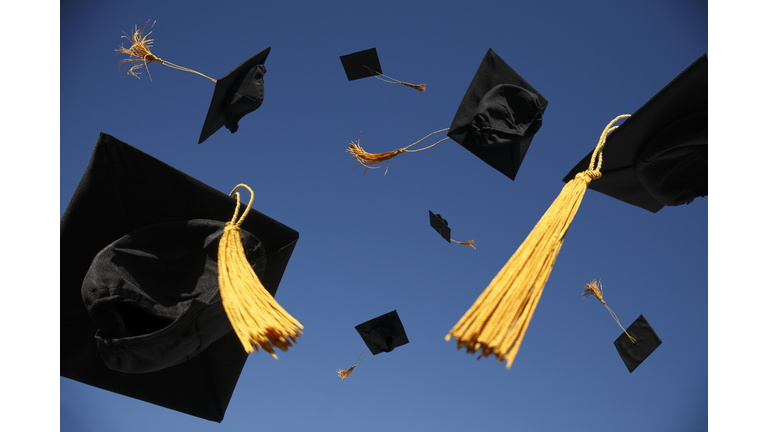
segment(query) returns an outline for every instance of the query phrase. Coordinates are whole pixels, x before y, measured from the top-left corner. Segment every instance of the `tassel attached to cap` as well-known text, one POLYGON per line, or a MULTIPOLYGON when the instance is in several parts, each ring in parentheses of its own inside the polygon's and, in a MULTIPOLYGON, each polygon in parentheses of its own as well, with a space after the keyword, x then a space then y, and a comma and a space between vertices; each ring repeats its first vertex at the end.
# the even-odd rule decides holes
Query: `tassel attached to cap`
POLYGON ((586 284, 584 292, 582 294, 583 298, 593 295, 607 308, 611 315, 617 323, 622 329, 632 343, 636 343, 636 339, 627 333, 626 329, 621 325, 615 313, 608 307, 606 303, 603 299, 603 291, 601 282, 593 279, 593 282, 586 284))
POLYGON ((398 83, 418 90, 420 93, 426 91, 426 84, 421 84, 417 85, 401 81, 390 77, 385 75, 380 72, 373 69, 365 65, 361 65, 373 74, 376 78, 389 83, 398 83))
POLYGON ((346 370, 338 370, 337 373, 338 375, 342 380, 347 378, 367 353, 368 348, 366 347, 361 353, 358 357, 358 358, 355 364, 350 368, 346 370))
MULTIPOLYGON (((196 71, 183 67, 174 64, 163 60, 153 54, 150 49, 152 46, 153 39, 147 39, 151 32, 142 35, 148 23, 148 21, 140 31, 136 25, 131 36, 126 33, 121 37, 127 39, 133 44, 128 48, 122 46, 114 51, 122 54, 126 54, 133 58, 124 59, 119 62, 118 69, 125 63, 130 63, 141 62, 132 66, 127 73, 134 76, 139 79, 140 72, 136 72, 139 68, 146 67, 149 75, 148 64, 155 61, 174 69, 195 73, 208 79, 216 83, 216 80, 196 71)), ((150 28, 154 26, 156 20, 150 28)), ((151 81, 151 74, 149 76, 151 81)))
POLYGON ((472 240, 465 242, 460 242, 453 239, 451 239, 451 241, 459 244, 471 247, 476 250, 476 247, 473 245, 475 244, 474 240, 472 240))
POLYGON ((274 347, 285 352, 302 333, 303 326, 280 306, 263 286, 248 261, 243 248, 240 226, 250 210, 254 197, 253 191, 247 185, 238 184, 229 195, 235 194, 237 201, 235 212, 231 221, 226 223, 223 235, 219 243, 218 256, 219 285, 223 306, 232 325, 246 352, 251 353, 261 348, 276 358, 274 347), (241 218, 236 221, 240 205, 240 195, 234 191, 241 187, 246 188, 251 194, 251 199, 241 218))
POLYGON ((480 351, 480 358, 492 355, 500 362, 506 361, 506 367, 510 368, 514 360, 570 225, 578 209, 587 187, 592 180, 600 178, 600 168, 602 164, 602 151, 607 135, 617 127, 612 124, 630 115, 623 115, 614 119, 604 129, 587 170, 578 174, 566 184, 558 196, 514 254, 466 313, 445 337, 446 342, 455 337, 459 349, 465 348, 470 355, 480 351), (596 166, 594 160, 599 156, 596 166))
POLYGON ((448 139, 447 137, 433 144, 423 148, 414 150, 408 150, 413 146, 423 141, 427 138, 435 134, 448 130, 448 128, 433 132, 416 142, 406 147, 398 149, 393 151, 381 153, 367 153, 360 145, 360 136, 357 141, 358 142, 352 141, 349 147, 346 151, 354 156, 359 163, 367 169, 370 168, 379 168, 382 166, 373 166, 382 162, 387 162, 386 166, 385 175, 388 171, 388 160, 402 153, 407 152, 412 153, 428 149, 448 139))

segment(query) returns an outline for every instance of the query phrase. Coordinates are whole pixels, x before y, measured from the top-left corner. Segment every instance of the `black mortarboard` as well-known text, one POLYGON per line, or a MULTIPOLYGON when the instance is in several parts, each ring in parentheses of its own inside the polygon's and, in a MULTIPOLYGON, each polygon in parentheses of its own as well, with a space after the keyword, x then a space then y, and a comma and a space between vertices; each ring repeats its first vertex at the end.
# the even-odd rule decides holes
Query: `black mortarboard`
POLYGON ((443 219, 440 214, 435 215, 433 212, 429 211, 429 218, 431 227, 435 229, 446 241, 451 242, 450 233, 450 229, 446 220, 443 219))
POLYGON ((264 96, 264 88, 263 77, 266 71, 264 63, 271 49, 268 47, 250 58, 231 71, 221 79, 217 80, 209 109, 200 136, 199 143, 203 142, 223 126, 235 133, 238 129, 238 122, 245 115, 256 110, 261 106, 264 96))
POLYGON ((382 73, 380 62, 375 48, 371 48, 369 49, 342 56, 340 56, 341 62, 349 81, 377 75, 373 71, 380 73, 382 73))
POLYGON ((383 352, 390 352, 396 348, 409 342, 402 323, 396 311, 395 310, 360 324, 355 327, 365 343, 367 347, 373 355, 383 352))
MULTIPOLYGON (((665 206, 675 206, 692 202, 695 198, 708 195, 708 141, 707 127, 708 94, 707 90, 708 78, 707 57, 705 53, 689 66, 626 120, 608 136, 603 151, 602 178, 589 184, 589 188, 655 213, 665 206)), ((591 151, 571 171, 563 180, 567 181, 588 167, 592 155, 591 151)))
MULTIPOLYGON (((183 245, 170 247, 168 239, 176 237, 181 242, 217 242, 218 222, 230 221, 236 201, 227 195, 103 132, 97 142, 90 161, 61 219, 60 330, 60 373, 62 377, 212 421, 222 421, 247 355, 233 330, 216 339, 214 335, 200 333, 201 344, 211 342, 207 349, 189 353, 194 356, 186 361, 147 373, 126 373, 110 369, 100 354, 95 336, 101 330, 98 323, 91 317, 81 294, 86 277, 101 262, 93 260, 100 252, 113 250, 129 241, 133 250, 142 251, 136 242, 163 224, 168 224, 145 250, 152 250, 156 257, 184 250, 183 245), (169 248, 165 251, 157 249, 158 245, 169 248)), ((255 268, 264 267, 259 279, 268 292, 274 296, 298 238, 296 231, 252 209, 242 224, 246 252, 255 268)), ((194 271, 203 277, 207 256, 199 251, 188 258, 200 262, 194 271)), ((172 274, 194 280, 194 275, 179 268, 172 274)), ((174 364, 173 357, 159 359, 174 364)), ((168 339, 178 349, 178 340, 168 339)), ((202 308, 202 313, 209 313, 211 308, 202 308)), ((99 272, 106 280, 110 274, 99 272)), ((209 299, 197 297, 203 304, 209 299)), ((213 326, 215 332, 221 329, 213 326)))
POLYGON ((543 114, 549 102, 491 49, 489 48, 458 108, 447 135, 486 163, 513 180, 516 175, 535 134, 541 127, 543 114))
POLYGON ((614 344, 618 352, 631 374, 662 342, 653 329, 642 314, 615 340, 614 344), (634 344, 630 339, 627 333, 635 339, 634 344))

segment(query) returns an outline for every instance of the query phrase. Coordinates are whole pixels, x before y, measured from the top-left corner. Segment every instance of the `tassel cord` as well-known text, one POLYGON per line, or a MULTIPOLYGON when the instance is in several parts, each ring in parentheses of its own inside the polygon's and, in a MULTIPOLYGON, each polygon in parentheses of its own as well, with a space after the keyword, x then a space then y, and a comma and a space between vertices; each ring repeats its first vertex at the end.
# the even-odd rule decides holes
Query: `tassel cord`
POLYGON ((358 357, 358 358, 354 365, 350 368, 346 370, 338 370, 337 372, 338 376, 342 379, 346 379, 360 362, 365 355, 367 354, 368 350, 367 346, 361 353, 358 357))
POLYGON ((426 84, 417 85, 401 81, 388 76, 371 68, 366 65, 361 65, 364 67, 370 72, 372 73, 374 77, 385 82, 390 83, 399 83, 418 90, 420 93, 425 91, 426 84))
POLYGON ((616 314, 612 311, 603 298, 603 292, 602 285, 600 281, 593 281, 592 283, 586 284, 584 292, 582 293, 583 299, 590 295, 594 295, 606 308, 608 310, 615 321, 622 329, 623 331, 634 345, 636 343, 636 339, 630 335, 627 331, 621 324, 616 314))

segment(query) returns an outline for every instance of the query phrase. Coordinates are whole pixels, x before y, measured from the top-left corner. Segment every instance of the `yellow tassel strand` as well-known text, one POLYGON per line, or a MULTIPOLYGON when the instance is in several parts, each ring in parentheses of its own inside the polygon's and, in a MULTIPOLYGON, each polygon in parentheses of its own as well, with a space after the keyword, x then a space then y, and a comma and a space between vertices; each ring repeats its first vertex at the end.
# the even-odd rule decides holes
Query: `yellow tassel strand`
POLYGON ((476 250, 474 239, 466 242, 460 242, 453 239, 451 239, 451 241, 460 244, 465 245, 471 247, 476 250))
POLYGON ((389 83, 398 83, 418 90, 420 93, 426 91, 426 84, 421 84, 417 85, 405 82, 392 78, 381 73, 365 65, 361 65, 370 71, 376 78, 389 83))
POLYGON ((246 352, 251 353, 261 348, 276 358, 274 347, 285 352, 302 333, 303 326, 280 306, 263 286, 247 260, 243 247, 240 226, 248 213, 254 198, 253 191, 247 185, 238 184, 229 195, 235 194, 237 201, 235 212, 231 221, 226 223, 223 235, 219 243, 218 256, 219 284, 223 306, 232 325, 246 352), (251 194, 251 199, 241 218, 236 221, 240 206, 240 195, 234 191, 241 187, 246 188, 251 194))
POLYGON ((636 339, 632 337, 620 323, 615 313, 608 307, 606 303, 603 299, 603 291, 601 282, 593 279, 593 282, 586 284, 584 292, 582 294, 583 298, 593 295, 607 308, 611 315, 624 332, 628 337, 633 344, 636 343, 636 339))
MULTIPOLYGON (((149 71, 148 64, 155 61, 174 69, 195 73, 208 79, 216 83, 216 80, 196 71, 165 61, 154 55, 150 50, 152 46, 153 39, 147 39, 151 32, 142 34, 148 23, 148 21, 140 31, 136 25, 131 36, 126 33, 121 37, 127 39, 133 44, 128 48, 122 46, 114 51, 122 54, 126 54, 133 58, 123 59, 118 64, 118 68, 127 63, 133 64, 127 73, 140 79, 138 69, 146 67, 151 81, 152 80, 149 71)), ((150 28, 154 26, 156 20, 150 28)))
POLYGON ((411 153, 426 150, 448 139, 447 137, 433 144, 423 148, 414 150, 408 150, 413 146, 423 141, 434 134, 449 130, 446 128, 431 133, 418 141, 406 147, 398 149, 393 151, 381 153, 369 153, 360 146, 360 135, 357 141, 358 142, 352 141, 346 151, 354 156, 359 163, 367 169, 364 172, 369 168, 376 169, 382 166, 373 166, 382 162, 387 162, 385 172, 385 176, 388 171, 388 160, 402 153, 407 152, 411 153))
POLYGON ((338 375, 342 380, 347 378, 362 359, 367 353, 367 346, 361 353, 358 357, 357 361, 356 362, 352 367, 346 370, 338 370, 337 373, 338 375))
POLYGON ((495 277, 471 307, 445 337, 446 342, 455 337, 459 349, 465 348, 470 355, 480 351, 478 359, 492 355, 500 362, 506 361, 507 369, 512 365, 572 220, 577 211, 587 187, 591 181, 600 177, 600 168, 602 164, 602 151, 607 135, 619 126, 611 127, 615 122, 630 115, 623 115, 617 117, 606 126, 594 151, 588 170, 578 174, 566 184, 558 196, 515 253, 495 277))

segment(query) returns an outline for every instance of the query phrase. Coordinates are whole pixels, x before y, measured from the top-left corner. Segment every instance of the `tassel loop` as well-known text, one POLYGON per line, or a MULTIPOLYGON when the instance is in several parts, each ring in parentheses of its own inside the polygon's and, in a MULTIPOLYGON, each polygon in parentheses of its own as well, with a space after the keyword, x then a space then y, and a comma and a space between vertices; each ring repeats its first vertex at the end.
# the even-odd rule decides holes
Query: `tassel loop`
POLYGON ((448 130, 450 128, 446 128, 431 133, 419 140, 405 147, 393 151, 380 153, 370 153, 364 150, 360 145, 360 135, 357 141, 352 141, 346 151, 354 156, 359 163, 367 169, 369 168, 376 169, 382 166, 373 166, 376 164, 386 162, 385 176, 388 171, 388 166, 389 160, 402 153, 408 152, 411 153, 422 151, 430 148, 448 139, 448 137, 442 139, 426 147, 414 150, 410 150, 410 148, 435 134, 448 130))
POLYGON ((398 83, 415 89, 419 91, 420 93, 426 91, 426 84, 421 84, 417 85, 405 82, 392 78, 381 73, 363 64, 362 66, 366 68, 370 72, 372 73, 374 77, 385 82, 392 83, 398 83))
POLYGON ((272 357, 277 358, 274 348, 286 351, 302 333, 303 326, 280 306, 262 284, 248 261, 243 248, 240 227, 248 213, 254 200, 253 190, 245 184, 238 184, 230 194, 236 197, 237 203, 232 220, 226 223, 223 235, 219 243, 218 255, 219 287, 224 309, 238 337, 247 353, 252 353, 260 348, 269 353, 272 357), (240 209, 240 193, 235 191, 242 186, 251 193, 251 200, 238 221, 237 217, 240 209))
POLYGON ((346 370, 338 370, 337 373, 338 375, 342 380, 347 378, 367 353, 368 348, 366 347, 361 353, 358 357, 358 358, 355 364, 350 368, 346 370))

